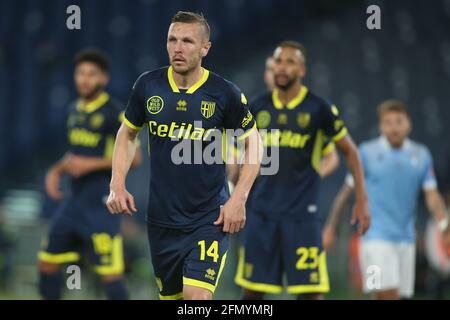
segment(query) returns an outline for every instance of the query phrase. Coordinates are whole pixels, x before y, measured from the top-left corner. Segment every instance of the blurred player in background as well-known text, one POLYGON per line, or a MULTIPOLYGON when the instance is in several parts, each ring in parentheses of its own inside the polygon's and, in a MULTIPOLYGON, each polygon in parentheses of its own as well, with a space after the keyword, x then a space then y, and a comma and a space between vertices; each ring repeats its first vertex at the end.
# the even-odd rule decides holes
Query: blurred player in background
POLYGON ((318 197, 323 146, 327 139, 333 140, 344 155, 357 183, 357 199, 352 218, 353 222, 359 221, 361 233, 365 232, 370 222, 363 173, 357 150, 340 117, 337 108, 311 92, 303 84, 303 79, 306 73, 306 60, 304 47, 296 41, 284 41, 274 51, 274 71, 276 88, 270 93, 266 93, 251 104, 268 154, 275 148, 279 149, 279 171, 273 175, 260 175, 254 185, 249 205, 248 224, 244 234, 244 244, 241 250, 235 282, 244 288, 243 299, 262 299, 265 293, 282 293, 282 276, 286 272, 288 284, 288 293, 297 294, 299 298, 320 299, 329 289, 325 252, 322 249, 322 241, 321 236, 322 222, 319 214, 318 197))
POLYGON ((228 246, 228 233, 238 232, 245 225, 245 204, 251 187, 258 173, 262 146, 253 116, 249 111, 246 98, 234 84, 203 68, 202 61, 211 47, 209 26, 203 15, 180 11, 173 18, 168 32, 167 45, 170 66, 144 73, 136 80, 125 114, 125 120, 118 133, 113 159, 113 172, 108 207, 112 213, 131 213, 135 211, 134 199, 125 188, 125 179, 135 149, 134 140, 142 126, 148 125, 151 154, 151 172, 148 215, 148 232, 152 261, 161 299, 212 299, 225 262, 228 246), (229 196, 225 165, 215 162, 207 165, 203 160, 200 164, 174 163, 173 149, 183 143, 191 148, 194 143, 201 142, 201 153, 210 144, 209 133, 224 129, 241 130, 240 140, 244 141, 246 160, 233 193, 229 196))
MULTIPOLYGON (((324 141, 323 147, 321 163, 320 174, 322 178, 329 176, 331 174, 338 168, 340 160, 333 141, 327 138, 325 143, 324 141)), ((228 162, 227 166, 228 178, 232 185, 235 185, 238 179, 239 173, 239 156, 238 149, 233 146, 229 146, 228 150, 230 151, 228 154, 228 162)), ((268 92, 272 92, 275 88, 274 69, 274 60, 273 56, 267 57, 265 62, 264 79, 265 84, 268 92)))
POLYGON ((264 77, 264 81, 266 85, 267 91, 272 92, 272 91, 275 87, 274 70, 274 60, 273 56, 270 56, 266 58, 265 64, 264 77))
MULTIPOLYGON (((69 149, 63 158, 49 169, 46 179, 46 191, 53 200, 62 201, 51 221, 48 237, 43 243, 43 248, 38 255, 40 276, 39 289, 41 296, 45 299, 60 299, 63 280, 60 265, 79 261, 81 252, 87 252, 95 266, 95 270, 101 277, 107 299, 127 299, 128 295, 123 278, 123 263, 122 238, 120 234, 121 217, 112 217, 105 208, 111 174, 112 156, 115 137, 121 122, 122 105, 111 97, 104 91, 108 82, 109 58, 99 50, 90 49, 78 53, 75 58, 75 68, 74 79, 79 98, 70 108, 67 123, 67 130, 69 149), (64 195, 59 189, 60 178, 64 173, 71 176, 71 193, 64 195)), ((133 166, 138 165, 142 159, 139 151, 133 161, 133 166)))
MULTIPOLYGON (((432 157, 427 147, 409 139, 411 123, 405 104, 396 100, 386 100, 378 108, 379 125, 381 137, 362 143, 359 149, 363 164, 369 197, 369 205, 372 216, 372 224, 370 229, 361 239, 360 251, 361 267, 363 278, 363 288, 366 293, 374 291, 376 299, 395 299, 412 297, 414 292, 415 266, 415 210, 420 188, 424 191, 427 207, 434 216, 444 237, 444 242, 448 245, 450 241, 446 208, 438 189, 433 169, 432 157), (376 271, 370 266, 376 266, 380 272, 379 287, 376 279, 370 278, 376 271)), ((344 206, 353 191, 353 179, 349 176, 336 198, 324 231, 324 246, 329 249, 334 245, 335 230, 344 206)))

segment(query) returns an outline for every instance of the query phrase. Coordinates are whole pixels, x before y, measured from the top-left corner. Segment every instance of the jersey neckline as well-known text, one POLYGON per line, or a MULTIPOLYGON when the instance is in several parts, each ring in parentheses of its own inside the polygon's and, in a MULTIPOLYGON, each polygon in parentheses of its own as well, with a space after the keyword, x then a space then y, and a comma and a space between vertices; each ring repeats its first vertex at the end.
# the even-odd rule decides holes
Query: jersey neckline
MULTIPOLYGON (((209 71, 206 69, 202 67, 203 73, 202 77, 184 93, 191 94, 193 93, 202 86, 208 79, 209 75, 209 71)), ((173 77, 173 68, 174 67, 170 66, 167 70, 167 77, 171 88, 174 93, 180 93, 180 89, 177 86, 173 77)))
MULTIPOLYGON (((307 87, 302 85, 300 90, 296 97, 295 97, 287 103, 286 107, 289 111, 295 108, 303 102, 308 92, 308 88, 307 87)), ((274 89, 272 92, 272 97, 273 105, 274 105, 276 109, 281 110, 285 107, 284 106, 278 96, 278 89, 274 89)))

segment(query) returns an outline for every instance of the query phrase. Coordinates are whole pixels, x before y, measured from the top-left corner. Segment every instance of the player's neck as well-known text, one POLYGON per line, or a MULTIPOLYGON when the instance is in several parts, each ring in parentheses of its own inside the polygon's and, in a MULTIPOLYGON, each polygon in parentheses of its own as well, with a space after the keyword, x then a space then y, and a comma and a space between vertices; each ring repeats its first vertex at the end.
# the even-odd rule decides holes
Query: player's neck
POLYGON ((298 95, 301 89, 302 85, 300 82, 295 82, 294 84, 285 90, 278 89, 278 97, 280 101, 281 101, 283 105, 286 105, 298 95))
POLYGON ((200 79, 203 75, 204 70, 200 65, 191 71, 185 74, 180 74, 176 72, 173 69, 172 73, 175 83, 179 89, 186 90, 188 89, 200 80, 200 79))
POLYGON ((80 97, 81 102, 84 106, 85 105, 93 101, 99 97, 104 91, 102 90, 97 91, 94 95, 87 97, 80 97))

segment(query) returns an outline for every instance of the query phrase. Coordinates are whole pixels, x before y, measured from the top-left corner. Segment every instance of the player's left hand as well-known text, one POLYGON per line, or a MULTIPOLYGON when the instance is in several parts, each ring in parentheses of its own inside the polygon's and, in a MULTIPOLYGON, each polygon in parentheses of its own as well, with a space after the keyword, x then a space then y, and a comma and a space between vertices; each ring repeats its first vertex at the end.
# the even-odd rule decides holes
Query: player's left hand
POLYGON ((73 154, 68 156, 66 167, 66 172, 72 176, 76 178, 78 178, 92 171, 92 166, 89 157, 78 156, 73 154))
POLYGON ((239 232, 245 225, 246 218, 245 201, 241 201, 238 199, 232 196, 225 204, 220 210, 220 214, 218 219, 214 223, 214 225, 218 225, 223 224, 223 231, 225 232, 232 233, 239 232))
POLYGON ((359 200, 357 199, 352 213, 351 224, 354 225, 358 222, 358 230, 357 230, 359 235, 363 235, 367 231, 370 226, 371 217, 369 212, 367 199, 361 199, 359 200))

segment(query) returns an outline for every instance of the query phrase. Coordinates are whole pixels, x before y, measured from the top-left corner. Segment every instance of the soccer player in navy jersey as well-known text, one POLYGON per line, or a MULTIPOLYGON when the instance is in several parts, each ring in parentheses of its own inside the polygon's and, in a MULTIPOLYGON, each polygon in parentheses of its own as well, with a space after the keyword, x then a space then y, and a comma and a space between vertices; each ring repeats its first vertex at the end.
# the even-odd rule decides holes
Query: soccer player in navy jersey
POLYGON ((203 16, 192 12, 178 12, 173 18, 168 32, 167 45, 170 66, 143 73, 134 84, 125 114, 124 123, 119 130, 115 145, 110 193, 107 205, 111 213, 124 213, 131 214, 137 210, 132 195, 126 190, 125 180, 135 149, 134 141, 139 131, 144 125, 148 126, 150 157, 150 186, 148 212, 148 232, 152 261, 161 299, 212 299, 225 262, 228 245, 228 233, 238 232, 245 225, 245 205, 251 186, 259 171, 259 165, 262 154, 262 143, 245 97, 236 85, 202 67, 202 61, 211 47, 209 25, 203 16), (244 144, 246 160, 234 191, 230 198, 226 176, 226 171, 224 162, 207 163, 203 161, 193 164, 188 161, 179 162, 174 157, 174 151, 183 143, 193 144, 194 158, 199 155, 194 146, 200 144, 200 153, 207 150, 211 143, 218 143, 212 133, 226 129, 233 129, 244 144))
MULTIPOLYGON (((41 296, 45 299, 60 299, 63 280, 60 265, 79 261, 81 253, 86 253, 95 266, 94 271, 101 276, 107 299, 128 299, 128 293, 125 287, 123 277, 124 266, 122 240, 120 231, 121 219, 110 215, 105 207, 111 175, 112 155, 115 137, 123 116, 123 106, 104 90, 109 80, 109 58, 102 52, 91 48, 78 53, 75 58, 75 70, 74 77, 79 99, 69 107, 67 123, 68 151, 63 158, 49 169, 46 179, 46 191, 52 199, 61 202, 52 218, 48 236, 43 242, 43 247, 38 256, 40 273, 39 288, 41 296), (59 189, 60 176, 67 173, 71 179, 71 187, 70 194, 63 194, 59 189)), ((137 166, 141 161, 141 153, 137 152, 132 165, 137 166)))
POLYGON ((356 182, 356 203, 353 213, 353 222, 359 221, 359 232, 364 233, 369 225, 370 218, 368 210, 363 171, 356 147, 339 115, 337 107, 311 92, 303 83, 306 72, 306 56, 304 47, 296 41, 286 41, 279 44, 274 52, 274 64, 275 86, 273 91, 262 95, 251 103, 251 111, 255 116, 268 156, 275 152, 279 152, 279 171, 272 175, 261 175, 256 179, 249 205, 248 225, 244 233, 244 243, 241 250, 235 282, 244 289, 243 299, 262 299, 265 293, 281 294, 283 287, 283 274, 287 275, 287 291, 302 298, 320 299, 329 289, 325 252, 322 247, 321 231, 322 221, 319 212, 318 196, 321 177, 321 160, 324 150, 324 144, 331 140, 343 154, 356 182))

